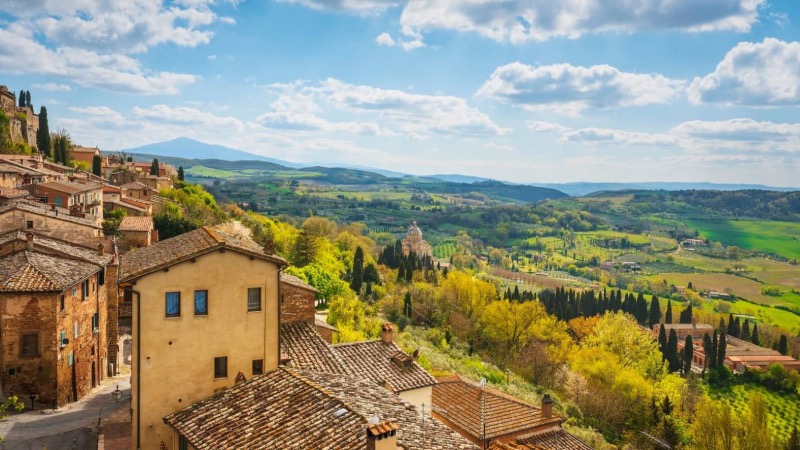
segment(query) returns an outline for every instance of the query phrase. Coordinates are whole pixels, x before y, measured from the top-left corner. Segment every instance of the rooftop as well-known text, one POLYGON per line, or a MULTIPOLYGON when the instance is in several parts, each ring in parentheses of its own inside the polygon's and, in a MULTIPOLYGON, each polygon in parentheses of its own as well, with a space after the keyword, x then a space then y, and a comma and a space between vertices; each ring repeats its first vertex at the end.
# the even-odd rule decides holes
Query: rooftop
MULTIPOLYGON (((41 235, 35 234, 34 238, 34 248, 38 251, 65 257, 76 260, 80 260, 94 264, 99 266, 109 264, 113 259, 113 255, 109 253, 99 254, 97 249, 71 243, 54 238, 41 235)), ((16 230, 0 234, 0 249, 3 249, 2 254, 6 254, 6 251, 15 240, 18 244, 17 249, 23 244, 27 247, 27 233, 20 230, 16 230)))
POLYGON ((120 223, 119 227, 119 231, 147 232, 153 230, 154 227, 153 222, 153 218, 150 216, 125 216, 120 223))
POLYGON ((361 450, 366 448, 366 429, 369 417, 391 418, 399 424, 398 443, 408 449, 445 450, 476 449, 474 445, 436 421, 428 420, 423 423, 413 405, 371 383, 348 376, 326 374, 287 368, 279 368, 240 384, 165 417, 164 421, 187 439, 198 450, 226 448, 272 448, 361 450))
POLYGON ((73 153, 99 153, 99 148, 95 147, 91 147, 76 146, 69 149, 73 153))
POLYGON ((88 191, 100 189, 102 188, 102 186, 91 182, 81 183, 63 180, 56 181, 51 181, 40 183, 36 185, 38 188, 42 188, 54 190, 70 194, 75 194, 88 191))
POLYGON ((281 281, 288 284, 317 293, 320 292, 312 286, 301 279, 295 276, 285 273, 281 273, 281 281))
POLYGON ((513 433, 532 431, 538 427, 559 425, 564 419, 555 415, 549 418, 543 417, 541 409, 487 386, 481 387, 476 383, 458 375, 440 378, 433 388, 432 404, 439 409, 438 414, 477 440, 488 439, 513 433), (482 415, 482 403, 486 405, 482 416, 485 423, 485 432, 481 429, 482 415))
POLYGON ((63 291, 75 285, 101 269, 98 265, 63 257, 45 254, 34 251, 25 250, 3 257, 0 261, 0 291, 7 292, 52 292, 63 291))
POLYGON ((145 190, 150 188, 146 185, 140 182, 135 181, 133 182, 126 183, 120 186, 121 189, 130 190, 145 190))
POLYGON ((386 344, 381 340, 366 341, 342 344, 333 346, 334 350, 340 355, 344 363, 346 371, 383 386, 396 393, 434 385, 437 380, 413 360, 408 367, 399 367, 392 361, 392 357, 399 357, 403 359, 411 358, 395 343, 386 344))
POLYGON ((554 450, 591 450, 593 449, 562 428, 557 429, 529 435, 518 438, 518 442, 527 446, 531 449, 554 450))
POLYGON ((120 273, 119 278, 121 282, 132 280, 150 273, 212 251, 218 249, 225 248, 252 256, 271 261, 279 265, 285 266, 287 262, 277 254, 268 254, 257 244, 248 238, 237 237, 212 227, 203 227, 156 243, 148 247, 123 255, 120 261, 120 273))
POLYGON ((312 325, 305 321, 298 321, 290 323, 281 323, 281 353, 286 355, 290 358, 292 367, 330 373, 347 374, 344 362, 337 352, 318 334, 312 325))
POLYGON ((44 204, 35 201, 19 200, 0 207, 0 214, 15 210, 46 216, 72 222, 90 227, 99 229, 94 220, 70 215, 70 210, 62 208, 51 208, 44 204))

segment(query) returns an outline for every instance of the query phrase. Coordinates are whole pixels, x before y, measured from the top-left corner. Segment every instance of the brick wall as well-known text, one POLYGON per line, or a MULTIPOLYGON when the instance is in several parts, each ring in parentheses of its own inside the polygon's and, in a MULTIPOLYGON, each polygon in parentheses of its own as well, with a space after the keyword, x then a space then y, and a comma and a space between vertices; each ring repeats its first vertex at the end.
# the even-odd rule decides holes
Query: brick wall
POLYGON ((308 322, 313 325, 315 320, 315 296, 314 292, 282 281, 281 286, 282 291, 281 312, 281 321, 285 323, 303 320, 308 322))
POLYGON ((108 347, 107 351, 108 355, 107 373, 113 376, 110 364, 114 364, 114 371, 118 373, 118 369, 121 359, 118 350, 119 324, 119 292, 117 286, 117 281, 118 265, 110 264, 106 268, 106 283, 107 325, 108 347))

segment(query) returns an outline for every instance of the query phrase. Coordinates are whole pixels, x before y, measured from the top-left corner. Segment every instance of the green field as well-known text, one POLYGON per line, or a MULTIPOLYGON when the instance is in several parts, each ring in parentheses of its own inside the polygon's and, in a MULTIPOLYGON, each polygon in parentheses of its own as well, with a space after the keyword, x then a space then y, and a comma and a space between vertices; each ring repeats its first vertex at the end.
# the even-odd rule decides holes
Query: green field
POLYGON ((760 393, 766 400, 769 413, 769 426, 773 435, 778 437, 781 441, 785 441, 789 436, 793 427, 800 427, 800 394, 781 394, 773 392, 759 385, 751 384, 743 384, 722 388, 709 388, 708 393, 713 399, 725 402, 736 412, 740 414, 747 410, 747 404, 749 400, 749 396, 756 392, 760 393))
POLYGON ((186 170, 186 174, 190 176, 204 177, 223 178, 230 178, 239 175, 237 172, 225 170, 216 169, 200 165, 196 165, 186 170))
POLYGON ((750 250, 761 250, 777 254, 790 259, 800 259, 800 223, 771 221, 725 220, 721 221, 703 220, 690 220, 686 223, 691 227, 697 229, 701 236, 712 241, 718 241, 729 246, 733 245, 750 250))

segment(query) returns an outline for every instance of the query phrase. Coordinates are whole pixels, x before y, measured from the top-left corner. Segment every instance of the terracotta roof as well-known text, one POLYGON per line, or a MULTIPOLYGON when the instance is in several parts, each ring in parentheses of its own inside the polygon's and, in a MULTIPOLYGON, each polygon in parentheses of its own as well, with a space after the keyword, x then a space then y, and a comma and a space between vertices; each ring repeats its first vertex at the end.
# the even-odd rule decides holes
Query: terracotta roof
POLYGON ((15 210, 18 210, 68 221, 90 227, 100 229, 94 220, 80 217, 71 216, 69 209, 59 208, 53 209, 44 204, 38 202, 23 200, 19 200, 0 207, 0 214, 15 210))
POLYGON ((697 329, 708 330, 713 329, 713 326, 704 323, 692 324, 682 324, 678 323, 678 324, 672 323, 674 324, 664 324, 666 330, 668 331, 671 329, 681 330, 690 329, 697 329))
POLYGON ((33 251, 22 251, 0 258, 0 291, 9 292, 42 292, 63 291, 75 285, 100 270, 100 266, 67 258, 44 254, 33 251))
POLYGON ((11 163, 7 162, 0 162, 0 173, 16 173, 24 175, 41 175, 41 173, 35 170, 30 169, 21 165, 11 163))
POLYGON ((366 446, 366 431, 369 417, 377 416, 391 418, 401 426, 397 433, 398 443, 408 449, 447 450, 476 449, 476 447, 438 422, 426 420, 424 431, 414 406, 370 383, 347 376, 324 374, 287 368, 279 368, 240 384, 165 417, 164 421, 188 440, 191 445, 199 450, 227 448, 364 450, 366 446))
POLYGON ((72 147, 70 151, 74 153, 76 152, 81 153, 99 153, 99 148, 95 147, 91 147, 75 146, 76 147, 72 147))
POLYGON ((135 182, 131 182, 121 185, 120 188, 127 190, 136 190, 149 189, 149 187, 143 183, 134 181, 135 182))
POLYGON ((250 239, 237 237, 215 228, 203 227, 156 243, 148 247, 131 252, 121 256, 119 282, 129 281, 161 269, 221 248, 226 248, 271 261, 281 265, 287 265, 286 261, 278 255, 265 253, 263 249, 250 239))
POLYGON ((50 181, 37 184, 35 188, 44 188, 66 193, 71 194, 75 194, 88 191, 100 189, 103 187, 91 182, 84 183, 80 183, 62 180, 57 181, 50 181))
POLYGON ((458 375, 439 378, 432 391, 432 404, 440 410, 436 413, 479 441, 484 435, 481 425, 482 417, 482 404, 484 404, 483 417, 485 424, 485 438, 489 439, 494 437, 534 430, 539 427, 550 427, 561 423, 563 419, 555 415, 548 419, 543 417, 541 409, 487 386, 481 388, 477 383, 458 375), (482 401, 482 394, 486 397, 482 401))
MULTIPOLYGON (((36 251, 66 257, 70 259, 80 260, 100 266, 108 264, 113 260, 113 255, 107 252, 99 256, 97 248, 92 248, 64 241, 43 235, 35 234, 34 239, 34 246, 36 251)), ((11 242, 16 241, 27 246, 27 233, 20 230, 16 230, 0 234, 0 248, 6 248, 11 242)))
POLYGON ((319 293, 319 291, 309 284, 301 279, 295 276, 285 273, 281 273, 281 281, 288 284, 317 293, 319 293))
POLYGON ((153 230, 153 218, 150 216, 125 216, 120 223, 119 227, 119 231, 124 231, 145 232, 153 230))
POLYGON ((2 188, 0 191, 0 197, 7 198, 7 199, 14 198, 24 198, 30 195, 29 191, 19 189, 11 188, 2 188))
POLYGON ((339 330, 335 327, 329 324, 324 320, 316 316, 315 317, 315 327, 324 328, 332 331, 339 332, 339 330))
POLYGON ((139 206, 133 203, 121 198, 118 194, 104 194, 103 199, 104 209, 107 210, 111 209, 115 209, 115 204, 117 207, 126 208, 143 213, 147 213, 147 209, 139 206))
POLYGON ((342 344, 332 346, 342 358, 348 372, 386 387, 395 393, 430 386, 436 384, 436 379, 414 361, 407 367, 401 368, 392 361, 393 356, 404 359, 411 357, 393 342, 388 345, 379 340, 352 343, 342 344))
POLYGON ((517 442, 527 445, 530 449, 555 450, 591 450, 593 449, 562 428, 557 429, 520 437, 517 442))
POLYGON ((286 355, 290 358, 292 367, 316 371, 343 374, 347 373, 344 362, 339 354, 333 350, 332 346, 319 335, 311 324, 305 321, 299 321, 290 323, 281 323, 281 353, 286 355))

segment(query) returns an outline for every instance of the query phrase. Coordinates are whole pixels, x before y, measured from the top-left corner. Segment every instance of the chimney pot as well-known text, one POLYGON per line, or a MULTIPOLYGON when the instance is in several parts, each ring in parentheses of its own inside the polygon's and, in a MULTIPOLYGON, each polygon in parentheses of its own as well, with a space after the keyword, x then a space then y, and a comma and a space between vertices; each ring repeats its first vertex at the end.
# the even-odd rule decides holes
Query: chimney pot
POLYGON ((381 339, 384 344, 389 345, 393 342, 393 328, 392 324, 387 322, 382 325, 381 335, 381 339))
POLYGON ((104 250, 104 245, 103 243, 99 243, 97 247, 99 256, 104 256, 105 251, 104 250))
POLYGON ((693 316, 691 318, 691 323, 695 328, 697 325, 697 318, 693 316))
POLYGON ((28 250, 33 250, 34 248, 34 233, 30 232, 27 232, 26 235, 28 250))
POLYGON ((548 419, 552 417, 552 407, 553 401, 549 394, 545 394, 542 399, 542 403, 541 408, 542 414, 545 419, 548 419))
POLYGON ((377 423, 372 423, 367 425, 366 435, 367 439, 367 450, 397 450, 397 430, 401 427, 393 420, 388 420, 377 423))

